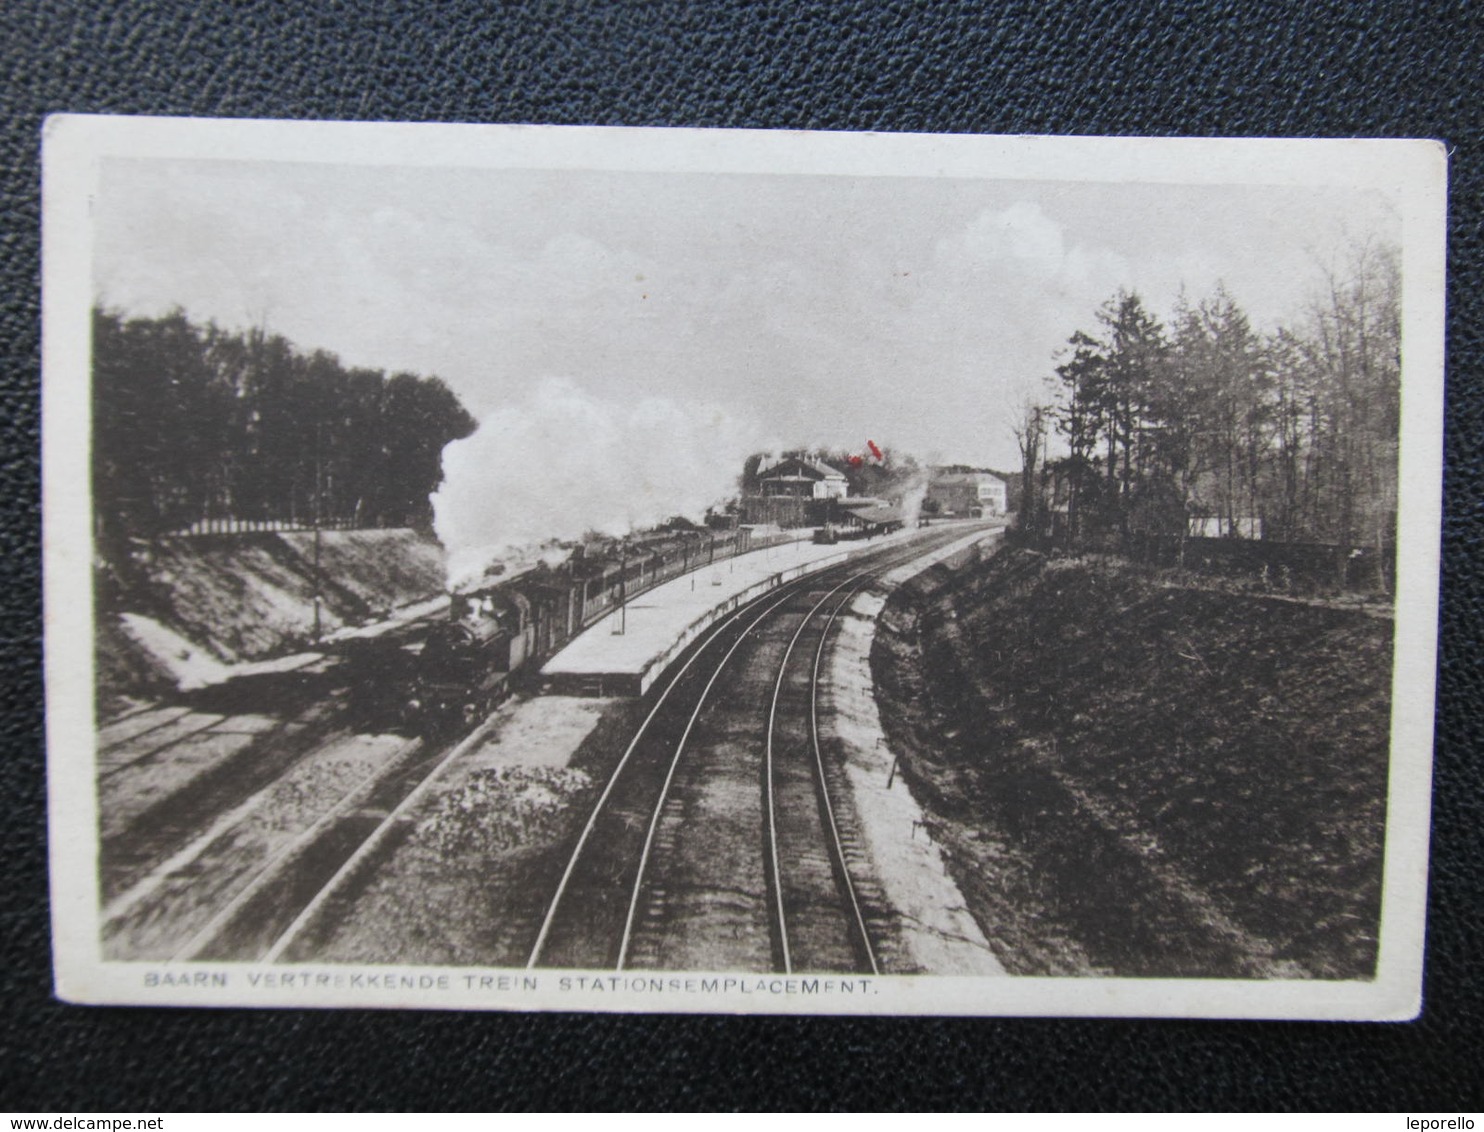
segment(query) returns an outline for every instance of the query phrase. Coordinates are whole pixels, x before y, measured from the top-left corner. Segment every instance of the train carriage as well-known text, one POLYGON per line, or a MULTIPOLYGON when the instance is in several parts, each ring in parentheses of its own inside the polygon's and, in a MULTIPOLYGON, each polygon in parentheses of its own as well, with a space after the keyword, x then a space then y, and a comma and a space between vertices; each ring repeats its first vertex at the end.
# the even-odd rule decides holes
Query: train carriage
POLYGON ((450 595, 449 619, 430 630, 422 649, 406 713, 412 724, 425 732, 454 724, 472 725, 508 694, 522 673, 534 670, 583 630, 630 598, 700 567, 748 550, 751 532, 737 528, 720 531, 696 529, 656 532, 595 552, 583 548, 557 568, 540 567, 481 590, 450 595))

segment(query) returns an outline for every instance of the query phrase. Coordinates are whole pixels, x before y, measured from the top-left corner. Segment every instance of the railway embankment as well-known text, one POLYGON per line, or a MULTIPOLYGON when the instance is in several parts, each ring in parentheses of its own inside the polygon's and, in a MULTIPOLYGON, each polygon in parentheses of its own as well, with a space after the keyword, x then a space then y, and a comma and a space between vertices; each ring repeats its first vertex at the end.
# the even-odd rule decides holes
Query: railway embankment
POLYGON ((313 532, 281 532, 166 538, 133 544, 126 562, 99 564, 97 647, 100 699, 106 702, 155 690, 209 684, 222 667, 295 652, 313 641, 317 603, 320 631, 327 635, 388 616, 400 607, 437 598, 445 584, 444 552, 433 537, 408 529, 321 532, 317 542, 313 532))
POLYGON ((949 870, 913 788, 898 771, 899 752, 888 743, 876 699, 870 661, 879 620, 892 592, 926 570, 948 573, 967 568, 1000 550, 1002 531, 978 532, 886 573, 856 595, 840 615, 822 681, 820 735, 832 762, 842 768, 862 852, 892 923, 880 943, 884 971, 898 974, 1001 975, 1006 972, 975 919, 949 870))
POLYGON ((882 725, 969 912, 1013 975, 1103 974, 1134 977, 1368 978, 1376 962, 1387 778, 1391 623, 1376 611, 1247 592, 1103 558, 1051 559, 1023 550, 1012 550, 956 572, 934 567, 901 585, 886 604, 871 656, 882 725))

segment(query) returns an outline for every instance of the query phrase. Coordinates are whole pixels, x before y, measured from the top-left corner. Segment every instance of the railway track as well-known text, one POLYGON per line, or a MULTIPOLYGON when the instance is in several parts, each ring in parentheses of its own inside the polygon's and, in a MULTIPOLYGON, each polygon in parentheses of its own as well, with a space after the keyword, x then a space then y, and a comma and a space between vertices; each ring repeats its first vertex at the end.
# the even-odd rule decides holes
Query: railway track
POLYGON ((791 638, 775 682, 766 735, 764 802, 768 825, 768 873, 776 965, 785 973, 801 970, 857 970, 879 974, 879 966, 847 852, 847 844, 859 870, 859 843, 841 832, 835 799, 842 796, 841 782, 828 773, 819 735, 820 672, 830 627, 870 576, 862 573, 839 584, 817 602, 791 638), (796 648, 812 622, 818 626, 814 650, 796 648), (789 663, 798 654, 805 664, 789 663))
POLYGON ((459 755, 480 742, 493 722, 493 716, 457 742, 435 744, 419 739, 338 733, 316 755, 326 763, 358 755, 357 771, 294 829, 276 829, 273 808, 263 791, 227 814, 104 912, 119 957, 189 960, 276 960, 290 951, 404 823, 404 817, 459 755))
POLYGON ((572 852, 532 947, 527 966, 551 967, 875 972, 879 969, 871 926, 880 919, 838 767, 832 769, 819 735, 820 674, 830 629, 854 594, 873 577, 963 533, 957 531, 814 574, 779 588, 736 613, 694 649, 657 698, 611 775, 572 852))
MULTIPOLYGON (((116 957, 188 960, 291 961, 310 955, 354 902, 357 881, 373 873, 382 856, 409 827, 409 815, 462 753, 478 746, 493 725, 493 715, 463 737, 436 745, 421 739, 405 740, 344 786, 337 799, 320 806, 316 815, 286 834, 270 838, 251 828, 271 806, 267 796, 316 760, 333 761, 342 747, 376 739, 339 729, 299 756, 283 775, 198 827, 196 835, 116 898, 105 911, 105 935, 113 938, 116 957)), ((731 623, 724 622, 712 631, 724 631, 731 623)))
MULTIPOLYGON (((163 729, 158 729, 159 739, 146 754, 134 749, 126 765, 121 765, 119 745, 99 751, 98 789, 101 801, 100 880, 108 919, 114 908, 199 844, 203 831, 217 830, 296 767, 340 734, 339 705, 327 702, 290 711, 277 720, 259 715, 213 715, 210 725, 193 727, 173 738, 163 729)), ((193 713, 180 717, 183 725, 193 713)))
MULTIPOLYGON (((494 723, 493 715, 452 745, 424 752, 409 769, 347 799, 279 856, 292 862, 291 869, 264 872, 187 945, 179 957, 253 959, 265 962, 291 962, 314 956, 322 940, 332 934, 354 904, 358 884, 373 873, 384 855, 410 827, 412 812, 462 754, 478 747, 494 723)), ((681 680, 703 650, 756 608, 758 602, 737 611, 712 629, 671 683, 681 680)), ((662 693, 654 711, 664 706, 666 698, 662 693)))
MULTIPOLYGON (((818 684, 830 627, 868 578, 928 549, 938 540, 925 539, 785 584, 732 612, 706 632, 669 675, 611 775, 578 840, 543 920, 529 922, 530 966, 641 967, 875 971, 873 896, 863 852, 853 838, 847 794, 819 739, 818 684), (718 929, 730 939, 719 951, 713 939, 718 929)), ((278 778, 202 825, 189 841, 110 903, 104 917, 127 941, 117 958, 291 962, 314 956, 353 907, 365 881, 410 827, 413 810, 464 752, 479 746, 494 717, 456 741, 401 740, 381 751, 295 827, 266 838, 251 828, 278 778)), ((375 737, 334 729, 291 765, 289 774, 317 759, 329 762, 375 737)))
MULTIPOLYGON (((427 759, 423 741, 368 730, 347 705, 344 684, 329 677, 322 662, 314 666, 316 685, 234 695, 229 689, 213 690, 216 711, 183 706, 139 708, 113 719, 100 731, 99 790, 134 791, 109 805, 102 837, 103 943, 111 957, 160 959, 231 958, 252 947, 245 941, 273 919, 272 902, 303 885, 296 875, 324 841, 333 839, 391 783, 415 771, 427 759), (252 706, 266 699, 290 708, 276 717, 252 706)), ((399 626, 396 633, 415 633, 430 616, 399 626)), ((290 673, 269 677, 282 683, 296 678, 290 673)))
POLYGON ((199 828, 196 835, 107 903, 104 909, 104 941, 115 958, 167 958, 173 960, 228 957, 234 933, 242 931, 246 912, 255 911, 254 899, 271 885, 276 886, 316 840, 390 774, 416 757, 415 741, 387 742, 388 736, 359 736, 342 729, 330 732, 287 771, 199 828), (316 810, 302 815, 302 783, 312 783, 338 761, 345 768, 339 795, 316 810), (298 803, 285 812, 285 799, 298 803))
POLYGON ((635 909, 666 797, 686 744, 712 687, 747 634, 806 583, 801 580, 772 591, 739 608, 711 629, 669 679, 620 758, 577 841, 539 930, 527 965, 622 967, 634 929, 635 909))
MULTIPOLYGON (((96 782, 100 797, 101 879, 104 898, 112 907, 199 843, 203 831, 221 830, 222 824, 348 729, 380 730, 364 718, 364 707, 350 703, 353 663, 329 654, 296 668, 256 674, 188 694, 175 703, 142 705, 104 722, 98 729, 96 782)), ((399 625, 381 636, 387 646, 396 647, 424 632, 437 614, 428 614, 399 625)))

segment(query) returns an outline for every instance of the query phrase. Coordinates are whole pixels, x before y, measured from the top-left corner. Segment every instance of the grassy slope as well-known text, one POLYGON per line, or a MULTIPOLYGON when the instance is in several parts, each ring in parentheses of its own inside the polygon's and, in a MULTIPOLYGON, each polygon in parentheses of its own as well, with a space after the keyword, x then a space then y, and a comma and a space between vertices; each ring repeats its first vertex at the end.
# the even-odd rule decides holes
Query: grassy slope
MULTIPOLYGON (((117 601, 100 594, 96 648, 101 699, 149 691, 151 671, 116 627, 117 613, 132 612, 152 617, 224 661, 252 660, 301 649, 311 639, 314 621, 314 535, 298 532, 254 534, 228 537, 163 539, 142 548, 130 569, 140 580, 130 598, 117 601)), ((443 548, 432 538, 407 529, 322 532, 320 549, 321 621, 324 631, 374 618, 396 607, 438 594, 446 584, 443 548)))
POLYGON ((932 571, 893 599, 873 659, 887 727, 952 859, 962 889, 1008 966, 1019 973, 1102 972, 1133 976, 1369 977, 1375 960, 1389 719, 1390 622, 1358 612, 1195 588, 1115 561, 1050 561, 1014 550, 959 575, 932 571))

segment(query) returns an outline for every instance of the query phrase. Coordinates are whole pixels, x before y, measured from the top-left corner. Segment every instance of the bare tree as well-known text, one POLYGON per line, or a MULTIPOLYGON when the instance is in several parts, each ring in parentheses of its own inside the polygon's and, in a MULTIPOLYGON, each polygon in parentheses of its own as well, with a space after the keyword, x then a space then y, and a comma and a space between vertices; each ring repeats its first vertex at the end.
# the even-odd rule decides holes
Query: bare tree
POLYGON ((1027 538, 1039 538, 1041 531, 1040 511, 1042 503, 1038 479, 1038 464, 1042 460, 1046 438, 1046 408, 1028 395, 1023 401, 1018 416, 1010 426, 1021 457, 1021 483, 1018 506, 1017 527, 1027 538))

